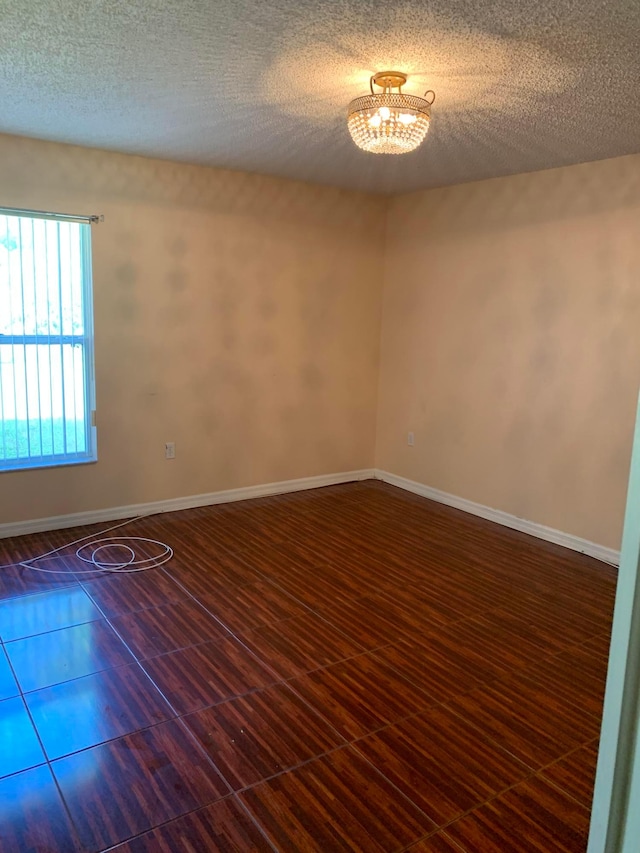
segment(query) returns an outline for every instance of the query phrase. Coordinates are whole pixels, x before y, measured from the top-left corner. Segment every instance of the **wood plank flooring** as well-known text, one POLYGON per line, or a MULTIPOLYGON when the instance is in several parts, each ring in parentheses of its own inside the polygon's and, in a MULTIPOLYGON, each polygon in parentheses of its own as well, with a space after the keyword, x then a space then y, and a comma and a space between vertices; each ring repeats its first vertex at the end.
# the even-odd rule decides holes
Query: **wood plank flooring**
MULTIPOLYGON (((176 553, 165 567, 137 574, 88 575, 70 547, 43 565, 61 574, 44 574, 14 567, 0 570, 0 843, 3 853, 230 851, 410 851, 420 853, 585 853, 617 574, 604 564, 372 480, 310 491, 136 519, 121 534, 162 540, 176 553)), ((32 557, 103 528, 99 525, 0 541, 0 565, 32 557)))

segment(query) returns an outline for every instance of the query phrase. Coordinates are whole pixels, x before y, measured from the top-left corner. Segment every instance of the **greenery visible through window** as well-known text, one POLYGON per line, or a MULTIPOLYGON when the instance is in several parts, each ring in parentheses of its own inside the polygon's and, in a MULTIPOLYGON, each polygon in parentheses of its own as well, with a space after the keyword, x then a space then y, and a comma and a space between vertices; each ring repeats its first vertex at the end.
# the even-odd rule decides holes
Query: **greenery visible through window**
POLYGON ((91 425, 94 408, 91 261, 90 224, 76 219, 0 209, 0 470, 84 462, 95 459, 95 428, 91 425))

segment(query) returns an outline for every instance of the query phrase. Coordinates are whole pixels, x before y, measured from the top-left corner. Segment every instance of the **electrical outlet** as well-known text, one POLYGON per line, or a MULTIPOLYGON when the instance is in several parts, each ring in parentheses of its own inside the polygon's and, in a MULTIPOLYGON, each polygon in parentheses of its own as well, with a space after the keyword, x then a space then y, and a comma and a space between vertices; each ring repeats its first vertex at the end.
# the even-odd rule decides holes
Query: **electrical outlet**
POLYGON ((166 442, 165 445, 165 459, 174 459, 176 455, 175 442, 166 442))
POLYGON ((414 445, 414 432, 410 431, 407 436, 407 445, 413 447, 414 445))

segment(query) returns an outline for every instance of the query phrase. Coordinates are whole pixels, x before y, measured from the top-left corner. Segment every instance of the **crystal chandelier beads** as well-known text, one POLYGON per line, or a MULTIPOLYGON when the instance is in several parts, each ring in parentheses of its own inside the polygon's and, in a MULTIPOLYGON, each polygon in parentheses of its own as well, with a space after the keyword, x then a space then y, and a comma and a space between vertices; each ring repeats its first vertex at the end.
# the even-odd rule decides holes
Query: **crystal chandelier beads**
POLYGON ((406 75, 399 72, 380 72, 372 77, 370 82, 371 94, 356 98, 349 104, 348 119, 348 127, 353 140, 361 149, 375 153, 399 154, 408 152, 418 147, 424 139, 429 129, 430 111, 435 95, 432 91, 426 92, 424 97, 402 94, 401 87, 406 81, 406 75), (374 83, 382 88, 382 92, 374 93, 373 88, 374 83), (392 93, 392 87, 399 90, 392 93))

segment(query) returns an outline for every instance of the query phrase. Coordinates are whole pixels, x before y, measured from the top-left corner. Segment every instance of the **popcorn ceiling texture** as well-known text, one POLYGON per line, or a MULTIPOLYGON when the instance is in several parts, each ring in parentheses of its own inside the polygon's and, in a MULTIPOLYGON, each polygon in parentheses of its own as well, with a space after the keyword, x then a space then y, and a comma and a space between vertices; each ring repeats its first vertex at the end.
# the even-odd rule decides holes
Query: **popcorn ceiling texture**
POLYGON ((618 156, 640 151, 640 65, 637 58, 640 5, 636 0, 542 0, 535 5, 506 0, 489 3, 415 0, 394 4, 384 0, 241 0, 84 0, 4 0, 0 41, 0 132, 383 193, 395 193, 618 156), (410 73, 406 91, 422 94, 427 87, 437 91, 430 134, 419 151, 399 157, 382 157, 359 151, 349 139, 345 118, 348 101, 367 90, 370 74, 391 67, 410 73))

